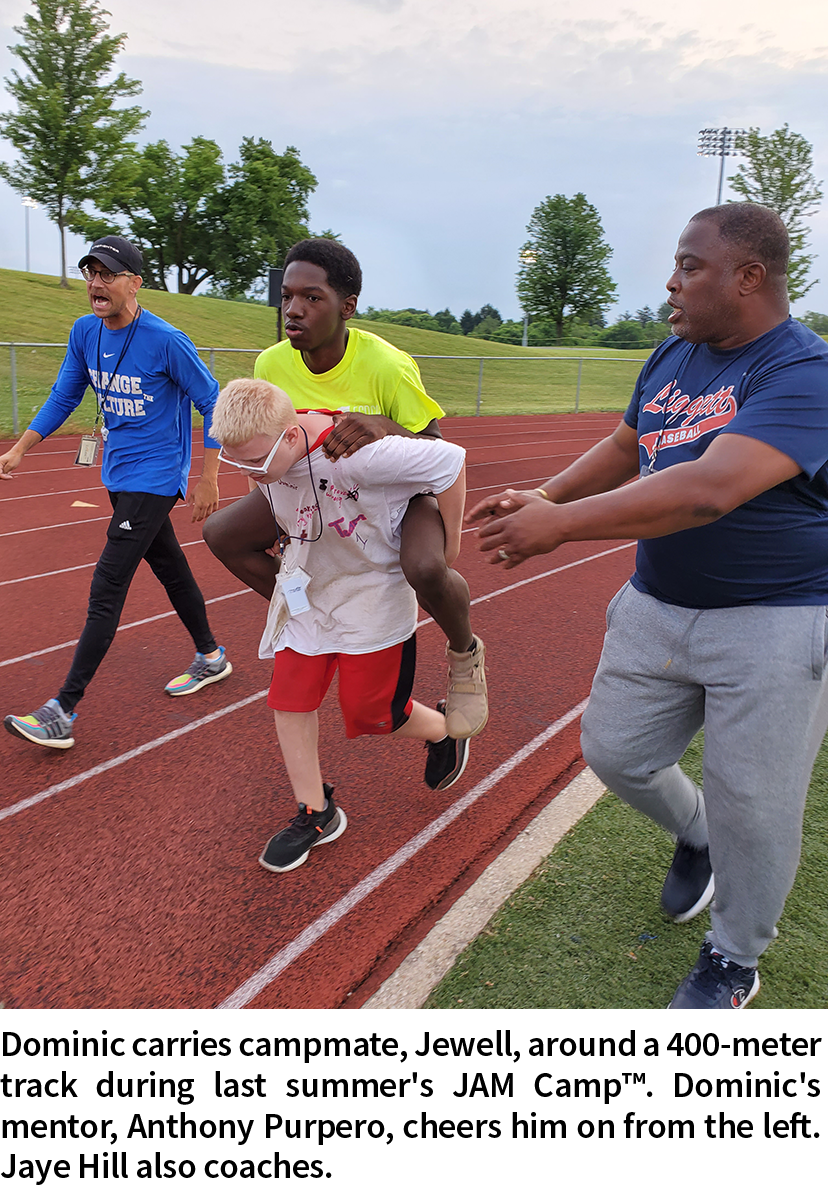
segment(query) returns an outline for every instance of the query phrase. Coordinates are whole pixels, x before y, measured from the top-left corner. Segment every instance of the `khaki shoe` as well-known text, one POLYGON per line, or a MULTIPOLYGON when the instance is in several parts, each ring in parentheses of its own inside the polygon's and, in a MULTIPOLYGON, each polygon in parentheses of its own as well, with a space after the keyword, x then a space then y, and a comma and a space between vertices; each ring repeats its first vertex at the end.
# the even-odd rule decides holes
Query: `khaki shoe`
POLYGON ((488 708, 486 678, 484 669, 485 649, 483 642, 475 636, 476 646, 472 652, 456 653, 447 645, 446 652, 448 663, 448 681, 446 705, 446 724, 448 735, 457 740, 468 739, 480 733, 488 722, 488 708))

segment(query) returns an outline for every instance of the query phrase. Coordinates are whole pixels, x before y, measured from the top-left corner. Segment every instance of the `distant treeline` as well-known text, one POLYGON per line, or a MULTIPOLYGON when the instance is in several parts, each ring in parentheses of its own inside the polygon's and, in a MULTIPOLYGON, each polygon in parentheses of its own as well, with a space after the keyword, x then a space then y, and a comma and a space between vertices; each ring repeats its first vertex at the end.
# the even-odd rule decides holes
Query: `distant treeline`
MULTIPOLYGON (((589 320, 572 321, 563 339, 556 338, 554 321, 541 318, 528 320, 528 346, 547 347, 554 345, 604 347, 623 349, 652 349, 670 336, 669 306, 665 301, 656 312, 647 306, 634 313, 624 312, 613 324, 607 324, 603 313, 590 314, 589 320)), ((458 318, 447 308, 433 314, 429 311, 411 308, 398 310, 368 308, 356 315, 365 319, 516 345, 522 345, 525 323, 521 320, 503 319, 496 307, 487 304, 475 313, 467 309, 458 318)), ((808 311, 799 320, 821 335, 828 336, 828 315, 808 311)))

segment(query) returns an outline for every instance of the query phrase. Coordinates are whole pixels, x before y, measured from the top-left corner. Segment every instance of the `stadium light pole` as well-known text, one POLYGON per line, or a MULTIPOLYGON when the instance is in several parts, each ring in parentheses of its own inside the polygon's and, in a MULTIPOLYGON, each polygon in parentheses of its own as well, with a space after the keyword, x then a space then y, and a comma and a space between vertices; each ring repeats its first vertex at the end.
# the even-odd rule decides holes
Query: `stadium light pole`
MULTIPOLYGON (((526 247, 522 251, 519 258, 522 265, 527 266, 533 264, 536 260, 536 254, 530 248, 526 247)), ((528 348, 528 335, 529 315, 525 311, 523 314, 523 327, 521 345, 528 348)))
POLYGON ((706 128, 699 131, 697 153, 700 157, 720 157, 720 165, 716 205, 720 205, 722 196, 724 163, 726 157, 738 155, 742 153, 736 146, 736 139, 749 131, 742 129, 731 129, 727 127, 720 128, 706 128))
POLYGON ((22 199, 22 204, 25 208, 25 252, 26 272, 30 273, 30 251, 29 228, 29 210, 38 208, 37 204, 32 198, 27 196, 22 199))

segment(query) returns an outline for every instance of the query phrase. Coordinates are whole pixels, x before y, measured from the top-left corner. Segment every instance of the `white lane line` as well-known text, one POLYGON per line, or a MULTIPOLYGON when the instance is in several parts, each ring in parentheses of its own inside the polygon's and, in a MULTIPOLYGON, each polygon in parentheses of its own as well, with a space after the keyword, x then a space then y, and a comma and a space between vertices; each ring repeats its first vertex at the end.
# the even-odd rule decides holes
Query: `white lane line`
MULTIPOLYGON (((631 542, 619 545, 519 581, 477 598, 471 599, 470 606, 474 606, 506 593, 560 573, 570 568, 574 568, 622 550, 634 547, 635 543, 631 542)), ((78 641, 74 640, 49 647, 0 662, 0 668, 75 646, 78 641)), ((170 617, 177 612, 168 611, 140 620, 119 626, 118 631, 125 630, 170 617)), ((206 605, 231 599, 253 591, 247 588, 236 592, 205 600, 206 605)), ((417 623, 417 628, 433 623, 433 619, 427 618, 417 623)), ((468 528, 471 532, 477 528, 468 528)))
POLYGON ((482 796, 498 785, 507 775, 541 748, 581 715, 587 704, 586 698, 520 749, 370 873, 252 975, 218 1006, 218 1010, 238 1009, 247 1005, 277 978, 300 956, 324 936, 343 918, 425 847, 482 796))
MULTIPOLYGON (((0 662, 0 668, 36 658, 57 651, 73 647, 77 644, 79 640, 73 640, 9 659, 0 662)), ((134 628, 161 620, 176 615, 176 610, 170 610, 139 620, 118 626, 116 632, 134 628)), ((252 593, 252 589, 247 588, 227 594, 204 600, 206 606, 235 598, 247 593, 252 593)))
MULTIPOLYGON (((60 569, 24 577, 17 579, 11 579, 4 581, 0 581, 0 587, 18 584, 75 571, 96 567, 97 561, 79 565, 75 565, 60 569)), ((180 543, 181 549, 199 545, 206 545, 203 539, 198 539, 190 542, 180 543)))
MULTIPOLYGON (((0 537, 4 537, 31 534, 54 529, 61 529, 96 522, 112 520, 112 513, 83 520, 54 524, 8 532, 0 532, 0 537)), ((248 495, 244 494, 220 499, 224 502, 232 502, 248 495)), ((170 512, 171 517, 183 513, 174 507, 170 512)))
POLYGON ((363 1005, 363 1009, 418 1009, 423 1007, 431 992, 443 979, 455 963, 458 957, 483 930, 495 914, 551 853, 560 841, 606 792, 606 788, 589 768, 585 769, 551 800, 548 804, 482 873, 363 1005))
POLYGON ((97 491, 102 492, 108 504, 108 497, 103 486, 99 485, 71 490, 50 491, 32 495, 6 495, 0 496, 0 502, 11 502, 25 500, 36 500, 44 498, 49 498, 72 494, 76 494, 97 491))
POLYGON ((212 722, 266 697, 268 692, 264 690, 190 723, 107 761, 95 766, 16 803, 0 812, 0 821, 8 818, 24 810, 46 801, 109 770, 120 766, 143 754, 154 750, 182 736, 187 735, 212 722))
POLYGON ((98 516, 84 520, 77 520, 73 522, 53 524, 35 528, 6 532, 0 532, 0 538, 5 537, 24 535, 55 529, 60 529, 97 522, 106 521, 110 521, 112 517, 112 513, 102 516, 98 516))

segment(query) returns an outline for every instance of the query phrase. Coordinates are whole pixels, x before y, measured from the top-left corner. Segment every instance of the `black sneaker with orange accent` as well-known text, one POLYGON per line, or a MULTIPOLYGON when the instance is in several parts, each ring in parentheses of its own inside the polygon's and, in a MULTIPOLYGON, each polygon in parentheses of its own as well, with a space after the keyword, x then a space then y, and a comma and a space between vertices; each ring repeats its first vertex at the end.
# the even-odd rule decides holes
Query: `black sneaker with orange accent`
POLYGON ((333 841, 343 834, 347 826, 347 819, 344 812, 332 802, 334 787, 326 783, 324 787, 326 806, 323 811, 315 811, 303 804, 299 804, 298 813, 288 826, 278 832, 269 842, 259 859, 260 865, 273 872, 286 872, 298 867, 306 861, 311 848, 333 841))

